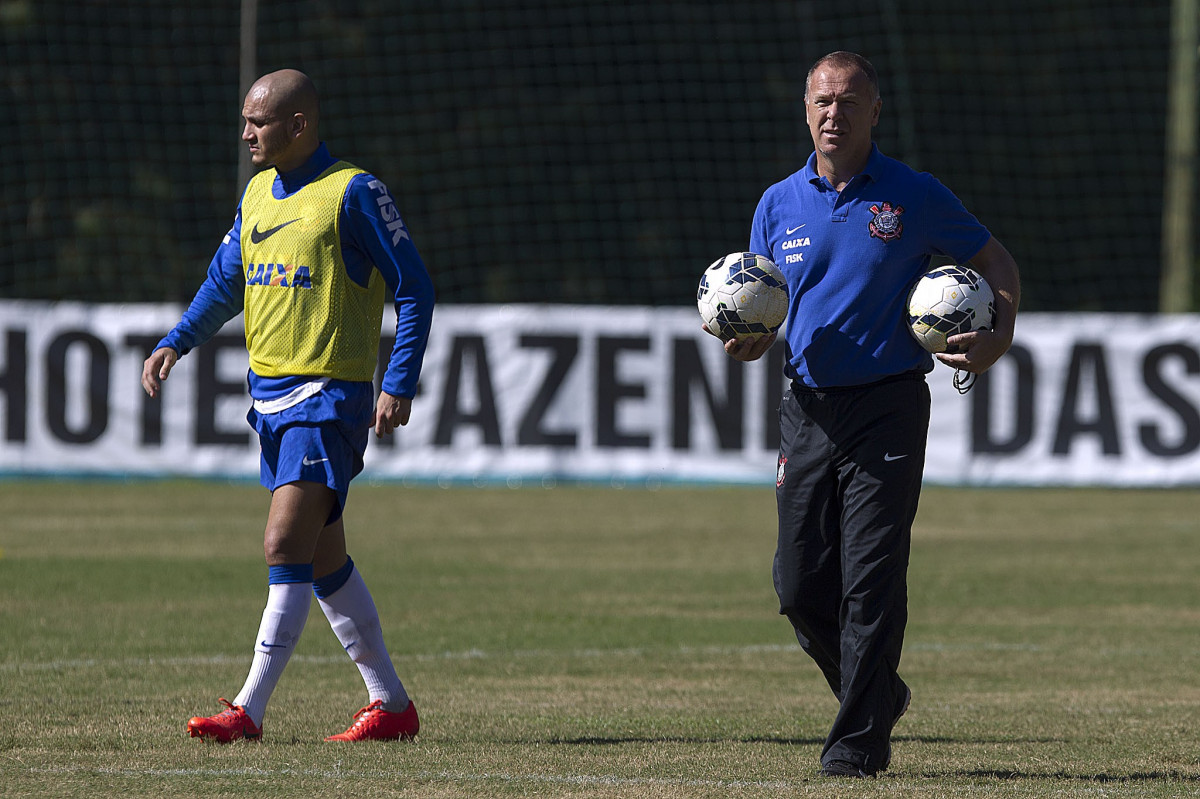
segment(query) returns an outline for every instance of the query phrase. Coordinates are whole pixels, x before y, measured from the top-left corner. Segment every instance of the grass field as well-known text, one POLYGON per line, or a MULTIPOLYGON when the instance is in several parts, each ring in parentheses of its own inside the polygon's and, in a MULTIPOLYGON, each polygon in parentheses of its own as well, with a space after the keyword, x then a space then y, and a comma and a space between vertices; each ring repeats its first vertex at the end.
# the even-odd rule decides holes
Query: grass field
POLYGON ((196 482, 96 483, 0 482, 0 787, 1 796, 692 797, 1170 797, 1200 795, 1200 528, 1194 491, 926 490, 914 538, 909 631, 902 673, 914 689, 913 707, 896 729, 893 769, 874 781, 833 781, 817 776, 819 750, 835 710, 834 699, 776 611, 769 573, 775 531, 770 490, 719 488, 657 490, 354 488, 347 520, 350 549, 374 592, 397 668, 422 712, 423 732, 415 744, 332 745, 320 739, 345 728, 366 697, 360 680, 317 608, 267 713, 265 742, 221 747, 186 738, 186 718, 218 711, 217 696, 234 697, 244 678, 266 591, 260 539, 268 495, 259 486, 196 482))

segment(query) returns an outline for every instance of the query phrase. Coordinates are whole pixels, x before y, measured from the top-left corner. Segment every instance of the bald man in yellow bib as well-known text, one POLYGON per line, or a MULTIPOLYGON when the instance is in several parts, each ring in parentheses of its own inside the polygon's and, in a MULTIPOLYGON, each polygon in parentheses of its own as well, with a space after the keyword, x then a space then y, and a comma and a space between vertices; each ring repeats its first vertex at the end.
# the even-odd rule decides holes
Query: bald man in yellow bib
POLYGON ((259 172, 247 184, 234 222, 209 265, 207 277, 181 319, 143 364, 142 385, 151 397, 157 397, 177 360, 212 337, 225 322, 244 312, 252 407, 246 418, 259 436, 261 483, 272 492, 263 545, 268 571, 268 598, 255 639, 252 664, 241 691, 215 716, 191 718, 186 726, 191 736, 223 743, 261 739, 267 703, 305 627, 312 593, 365 682, 369 699, 347 731, 325 738, 330 741, 411 739, 419 730, 418 714, 392 664, 372 597, 347 550, 342 515, 351 479, 361 471, 369 433, 384 436, 408 422, 430 328, 434 299, 433 285, 387 187, 376 177, 332 156, 318 134, 320 107, 314 83, 303 73, 289 69, 267 74, 254 83, 243 102, 243 139, 259 172), (393 302, 397 318, 394 343, 377 398, 373 384, 384 302, 393 302))

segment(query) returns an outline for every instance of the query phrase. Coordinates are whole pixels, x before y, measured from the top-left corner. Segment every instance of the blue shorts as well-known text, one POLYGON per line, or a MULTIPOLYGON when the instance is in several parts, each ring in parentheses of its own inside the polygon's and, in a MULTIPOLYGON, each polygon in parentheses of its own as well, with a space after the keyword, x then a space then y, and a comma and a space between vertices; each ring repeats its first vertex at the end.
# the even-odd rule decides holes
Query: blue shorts
POLYGON ((260 482, 271 492, 278 486, 300 481, 325 484, 337 494, 337 502, 326 523, 332 523, 342 516, 351 480, 362 471, 373 411, 373 386, 369 383, 333 383, 312 397, 277 413, 263 414, 251 407, 246 419, 258 434, 260 442, 260 482))

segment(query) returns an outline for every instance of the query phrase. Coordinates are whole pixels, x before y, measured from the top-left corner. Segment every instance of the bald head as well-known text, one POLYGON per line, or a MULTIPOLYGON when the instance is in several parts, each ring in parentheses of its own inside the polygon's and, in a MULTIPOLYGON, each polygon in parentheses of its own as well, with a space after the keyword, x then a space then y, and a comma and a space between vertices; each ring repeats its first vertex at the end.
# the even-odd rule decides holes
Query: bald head
POLYGON ((249 144, 253 163, 258 167, 274 165, 281 171, 287 171, 300 165, 318 148, 320 141, 318 132, 319 102, 315 86, 308 76, 294 69, 284 69, 261 76, 248 90, 243 108, 243 117, 247 121, 241 138, 249 144))
POLYGON ((282 116, 291 116, 297 113, 305 115, 310 126, 316 128, 319 115, 319 103, 315 86, 307 75, 295 69, 284 69, 261 76, 250 88, 247 97, 260 97, 265 104, 268 110, 282 116))

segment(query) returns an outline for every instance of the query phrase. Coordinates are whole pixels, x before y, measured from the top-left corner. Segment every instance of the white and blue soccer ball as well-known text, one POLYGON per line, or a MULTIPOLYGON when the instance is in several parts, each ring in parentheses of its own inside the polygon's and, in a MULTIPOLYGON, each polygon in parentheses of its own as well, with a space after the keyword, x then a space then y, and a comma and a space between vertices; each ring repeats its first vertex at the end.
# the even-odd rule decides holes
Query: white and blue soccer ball
POLYGON ((907 326, 911 333, 924 349, 932 353, 947 352, 947 337, 980 329, 991 329, 994 315, 994 294, 988 283, 978 272, 962 265, 948 265, 932 269, 917 280, 909 294, 907 302, 907 326))
POLYGON ((701 277, 697 293, 697 304, 700 315, 707 329, 724 340, 771 334, 778 329, 786 317, 788 302, 786 279, 777 265, 764 256, 747 252, 735 252, 720 258, 707 268, 701 277))

